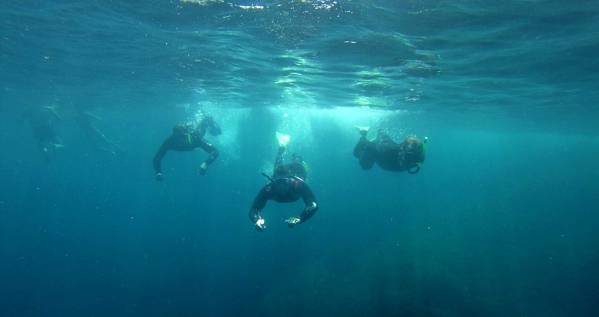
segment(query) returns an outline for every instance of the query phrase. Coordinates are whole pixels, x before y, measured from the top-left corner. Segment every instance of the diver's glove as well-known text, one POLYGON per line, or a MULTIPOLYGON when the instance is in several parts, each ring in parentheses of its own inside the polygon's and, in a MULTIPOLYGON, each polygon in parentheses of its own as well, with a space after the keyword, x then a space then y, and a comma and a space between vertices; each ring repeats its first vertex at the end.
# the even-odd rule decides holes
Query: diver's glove
POLYGON ((199 173, 201 174, 199 175, 205 175, 208 167, 208 164, 205 162, 203 162, 200 167, 199 173))
POLYGON ((261 217, 257 219, 255 223, 256 230, 260 232, 265 230, 266 229, 265 220, 261 217))
POLYGON ((163 181, 164 177, 162 173, 161 172, 157 172, 155 175, 155 179, 158 181, 163 181))
POLYGON ((290 217, 284 221, 288 224, 288 225, 290 228, 294 228, 293 227, 301 222, 301 219, 297 217, 290 217))

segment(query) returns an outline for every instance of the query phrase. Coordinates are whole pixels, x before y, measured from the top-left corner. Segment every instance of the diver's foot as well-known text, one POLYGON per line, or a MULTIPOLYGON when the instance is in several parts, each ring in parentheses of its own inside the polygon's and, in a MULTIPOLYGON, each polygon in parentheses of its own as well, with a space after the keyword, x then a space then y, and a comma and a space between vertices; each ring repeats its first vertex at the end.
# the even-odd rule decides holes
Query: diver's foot
POLYGON ((369 127, 367 126, 355 126, 356 130, 357 129, 361 136, 366 137, 369 131, 369 127))

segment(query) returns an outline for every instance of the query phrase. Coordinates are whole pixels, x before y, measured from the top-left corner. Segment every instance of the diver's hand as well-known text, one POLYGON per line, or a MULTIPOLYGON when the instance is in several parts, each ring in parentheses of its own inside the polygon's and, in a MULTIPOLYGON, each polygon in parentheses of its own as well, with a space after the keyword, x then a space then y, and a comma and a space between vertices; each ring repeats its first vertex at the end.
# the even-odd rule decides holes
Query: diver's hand
POLYGON ((163 181, 164 177, 162 173, 161 172, 157 172, 155 175, 156 182, 157 181, 163 181))
POLYGON ((200 167, 199 173, 201 174, 199 175, 205 175, 207 170, 208 166, 206 162, 203 162, 200 167))
POLYGON ((285 220, 285 221, 288 225, 291 229, 292 228, 301 222, 301 219, 297 217, 291 217, 285 220))
POLYGON ((263 218, 259 218, 255 223, 256 230, 260 232, 264 231, 266 229, 265 220, 263 218))

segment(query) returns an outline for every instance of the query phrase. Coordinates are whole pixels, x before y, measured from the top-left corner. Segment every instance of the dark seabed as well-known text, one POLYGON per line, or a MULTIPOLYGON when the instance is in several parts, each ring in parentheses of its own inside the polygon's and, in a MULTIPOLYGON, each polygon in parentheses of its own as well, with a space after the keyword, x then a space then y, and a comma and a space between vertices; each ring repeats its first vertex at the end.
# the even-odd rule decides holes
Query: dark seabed
POLYGON ((0 316, 311 316, 599 316, 599 14, 599 1, 526 0, 490 1, 327 0, 247 1, 192 0, 180 1, 11 1, 0 5, 0 316), (271 170, 277 147, 275 131, 291 134, 290 151, 301 153, 309 164, 309 181, 321 208, 311 220, 290 230, 282 220, 301 211, 302 204, 268 204, 264 213, 269 228, 259 234, 246 216, 255 195, 266 181, 259 173, 271 170), (358 138, 355 125, 384 129, 398 141, 410 134, 429 137, 426 159, 418 175, 361 169, 351 152, 358 138), (206 137, 221 153, 204 177, 197 173, 205 152, 169 153, 163 161, 165 180, 157 183, 152 167, 154 153, 175 124, 193 116, 200 108, 211 114, 222 127, 223 135, 206 137), (48 142, 60 143, 65 147, 43 152, 48 142))

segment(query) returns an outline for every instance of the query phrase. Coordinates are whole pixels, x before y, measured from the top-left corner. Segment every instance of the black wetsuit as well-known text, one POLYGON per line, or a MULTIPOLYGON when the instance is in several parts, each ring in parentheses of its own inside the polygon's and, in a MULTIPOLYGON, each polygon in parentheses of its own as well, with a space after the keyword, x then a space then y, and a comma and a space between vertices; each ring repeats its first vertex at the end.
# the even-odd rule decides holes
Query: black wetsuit
POLYGON ((270 182, 262 188, 254 200, 249 214, 250 220, 254 223, 261 218, 260 212, 265 206, 268 200, 272 200, 281 203, 285 203, 294 202, 301 198, 304 200, 305 207, 299 217, 301 223, 312 217, 318 209, 314 195, 309 186, 304 182, 307 175, 305 167, 301 162, 296 161, 286 164, 282 164, 282 157, 283 151, 279 151, 275 164, 273 175, 270 182))
POLYGON ((154 169, 156 173, 162 173, 161 162, 163 158, 169 150, 180 151, 191 151, 197 148, 201 148, 209 154, 209 157, 203 162, 209 165, 217 159, 219 153, 215 147, 203 138, 207 128, 205 124, 201 124, 198 128, 193 129, 189 127, 183 128, 179 130, 174 129, 173 134, 165 140, 155 155, 153 161, 154 169))
POLYGON ((354 149, 353 154, 357 157, 362 168, 367 170, 372 168, 375 163, 383 169, 391 171, 407 171, 411 173, 417 173, 419 169, 418 163, 424 161, 424 154, 422 151, 418 152, 412 152, 408 150, 405 142, 400 144, 393 141, 390 137, 380 132, 375 141, 370 141, 365 137, 361 137, 354 149))

